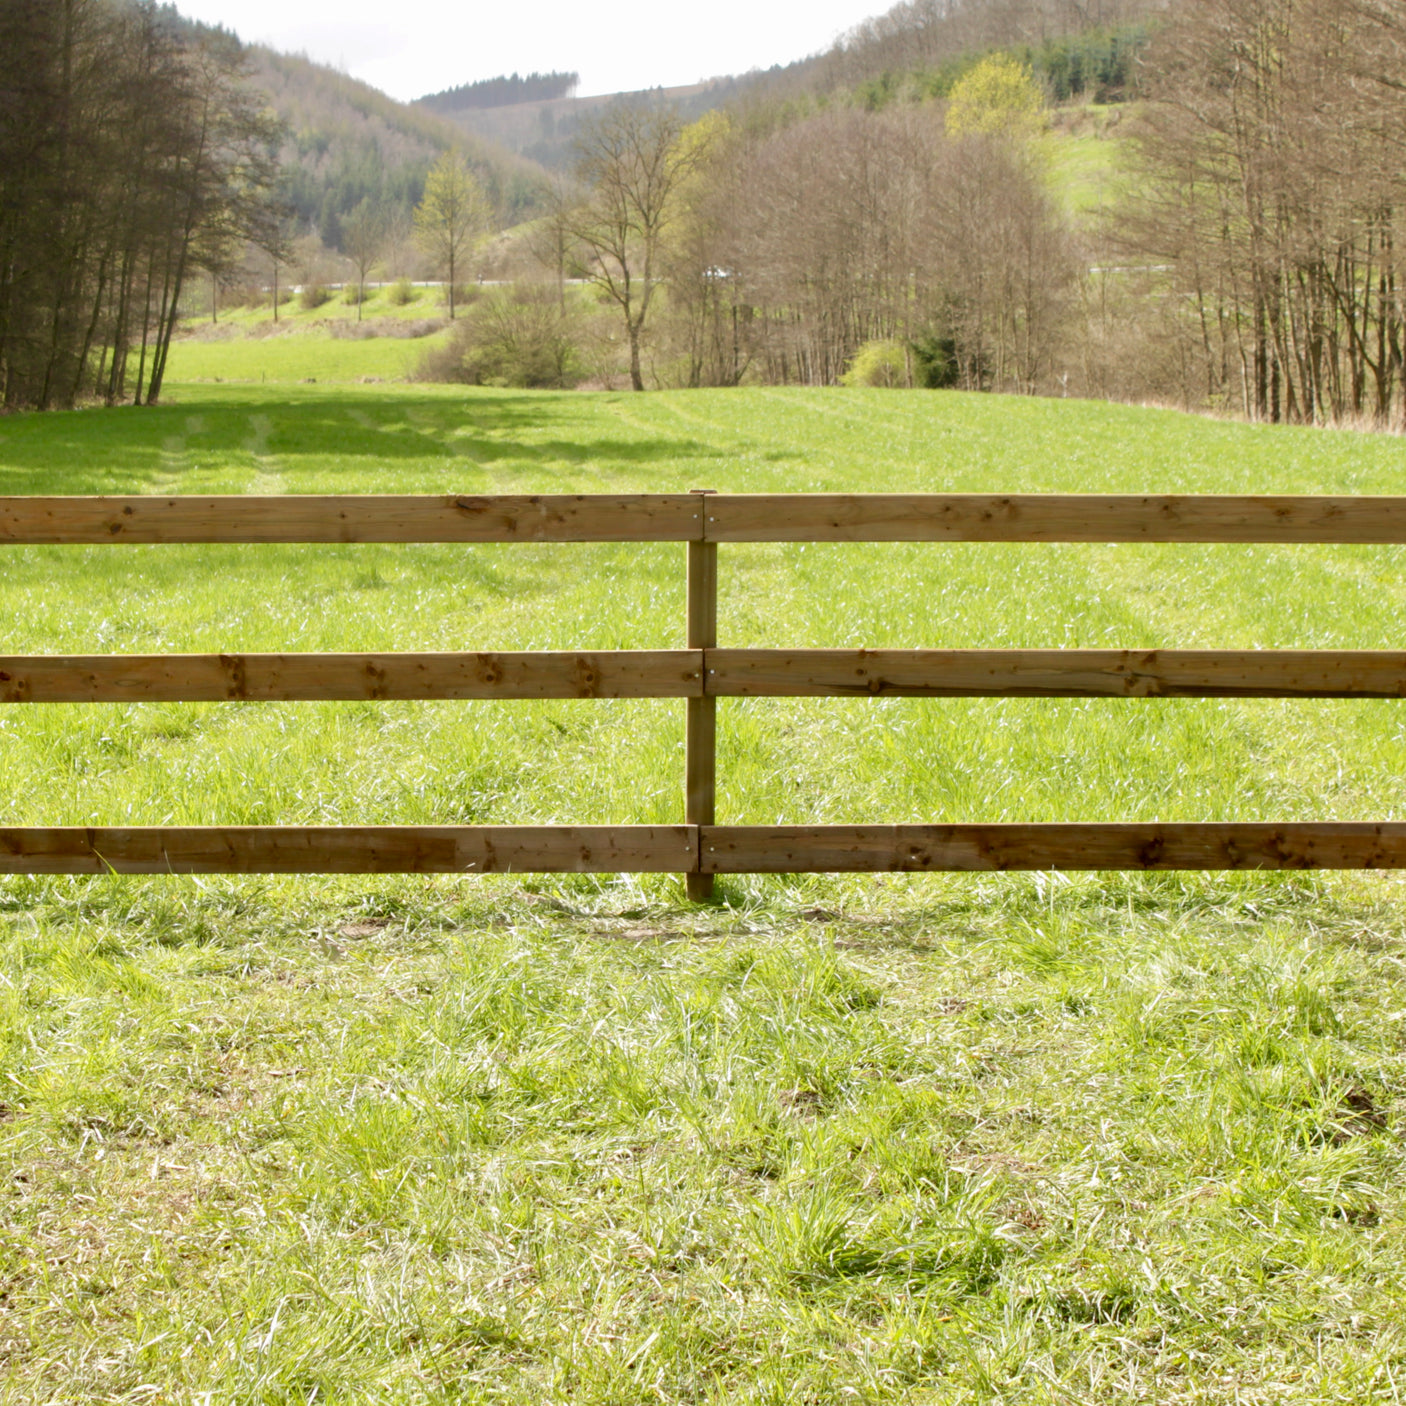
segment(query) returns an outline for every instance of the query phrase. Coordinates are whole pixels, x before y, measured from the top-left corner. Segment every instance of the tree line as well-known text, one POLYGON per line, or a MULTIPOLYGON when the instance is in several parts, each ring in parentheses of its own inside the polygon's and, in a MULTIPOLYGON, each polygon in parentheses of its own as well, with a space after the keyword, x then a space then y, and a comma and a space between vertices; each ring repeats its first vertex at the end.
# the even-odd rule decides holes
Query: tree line
POLYGON ((1185 0, 1158 35, 1151 98, 1138 139, 1143 183, 1123 213, 1118 243, 1168 272, 1156 296, 1176 313, 1171 320, 1200 385, 1189 389, 1211 403, 1230 404, 1257 418, 1308 422, 1357 418, 1406 426, 1406 7, 1397 0, 1185 0))
POLYGON ((570 365, 559 349, 587 336, 593 308, 566 294, 567 283, 586 284, 615 321, 623 371, 636 391, 655 384, 730 386, 749 380, 826 385, 840 381, 865 345, 884 342, 899 349, 905 383, 1026 392, 1046 389, 1053 374, 1061 324, 1079 268, 1075 245, 1021 128, 1038 126, 1041 95, 1025 69, 999 57, 977 67, 947 104, 898 107, 878 112, 851 105, 834 105, 796 120, 751 122, 717 112, 686 126, 674 108, 645 100, 617 103, 594 117, 580 136, 576 183, 559 189, 556 210, 534 230, 534 253, 555 277, 555 318, 547 316, 549 298, 524 288, 491 296, 472 310, 459 339, 468 376, 513 377, 512 366, 555 385, 570 365))
POLYGON ((549 101, 573 96, 579 88, 580 77, 578 72, 552 72, 546 73, 535 72, 522 76, 517 73, 481 80, 451 88, 417 99, 417 104, 432 111, 447 114, 468 109, 482 109, 531 102, 549 101))
POLYGON ((230 35, 184 36, 155 6, 91 0, 0 0, 0 258, 0 401, 6 408, 67 406, 84 397, 143 405, 159 399, 184 291, 198 270, 216 271, 239 255, 245 241, 267 236, 277 128, 242 82, 241 56, 230 35))

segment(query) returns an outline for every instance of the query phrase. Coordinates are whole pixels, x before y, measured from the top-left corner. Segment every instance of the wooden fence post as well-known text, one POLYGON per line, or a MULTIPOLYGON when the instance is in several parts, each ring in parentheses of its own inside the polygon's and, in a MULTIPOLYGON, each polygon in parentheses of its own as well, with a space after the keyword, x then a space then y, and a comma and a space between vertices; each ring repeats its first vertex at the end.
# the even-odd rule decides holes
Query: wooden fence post
MULTIPOLYGON (((707 693, 706 660, 703 669, 704 695, 687 699, 686 740, 685 820, 690 827, 715 825, 716 771, 716 698, 707 693)), ((687 543, 687 590, 686 647, 691 650, 711 650, 717 645, 717 543, 694 539, 687 543)), ((696 871, 687 874, 687 896, 691 901, 706 902, 713 896, 714 876, 696 871)), ((701 498, 709 490, 695 490, 701 498)), ((702 848, 700 844, 698 864, 702 863, 702 848)))

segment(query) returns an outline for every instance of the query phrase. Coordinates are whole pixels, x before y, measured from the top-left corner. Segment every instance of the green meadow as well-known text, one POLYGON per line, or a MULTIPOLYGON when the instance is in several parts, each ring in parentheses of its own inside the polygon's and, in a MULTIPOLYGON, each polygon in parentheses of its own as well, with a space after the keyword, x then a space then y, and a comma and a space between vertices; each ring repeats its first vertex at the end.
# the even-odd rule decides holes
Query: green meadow
POLYGON ((449 323, 440 288, 411 286, 407 302, 397 302, 393 285, 368 286, 360 311, 338 290, 328 290, 328 301, 309 308, 297 297, 281 304, 275 321, 271 300, 219 310, 217 317, 190 318, 172 349, 172 374, 185 381, 219 383, 375 383, 412 378, 429 347, 444 343, 449 323))
MULTIPOLYGON (((1406 1381, 1404 886, 1395 876, 1044 875, 729 878, 712 906, 689 906, 675 877, 0 879, 0 1402, 33 1402, 1396 1402, 1406 1381)), ((761 390, 582 395, 469 390, 400 382, 423 339, 337 340, 313 329, 177 345, 164 406, 0 419, 0 494, 673 491, 1119 491, 1395 493, 1406 484, 1406 442, 1393 437, 1231 424, 1124 406, 933 393, 761 390)), ((1406 736, 1396 704, 1222 700, 722 700, 718 818, 725 823, 941 820, 1400 818, 1406 810, 1406 736)), ((14 706, 0 710, 0 824, 681 822, 681 702, 550 703, 14 706)), ((0 558, 5 653, 681 647, 684 548, 668 545, 6 548, 0 558)), ((719 641, 730 645, 1394 647, 1406 622, 1400 548, 960 545, 723 546, 719 641)))

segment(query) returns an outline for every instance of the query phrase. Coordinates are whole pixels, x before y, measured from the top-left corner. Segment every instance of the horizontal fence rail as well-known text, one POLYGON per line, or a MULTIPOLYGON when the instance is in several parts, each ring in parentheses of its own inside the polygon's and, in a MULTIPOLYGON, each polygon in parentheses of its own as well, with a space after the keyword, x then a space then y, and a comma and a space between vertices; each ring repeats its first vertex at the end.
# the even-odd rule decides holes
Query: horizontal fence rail
POLYGON ((393 872, 438 873, 572 872, 583 873, 651 872, 688 873, 698 866, 698 836, 690 826, 274 826, 262 827, 0 827, 0 874, 220 874, 261 873, 284 874, 393 872))
POLYGON ((933 541, 1115 543, 1406 543, 1406 497, 1039 495, 798 495, 720 495, 707 497, 706 539, 719 542, 933 541))
POLYGON ((899 696, 916 697, 1181 697, 1390 698, 1406 696, 1406 651, 849 650, 711 649, 647 651, 440 653, 0 656, 0 703, 287 701, 899 696))
POLYGON ((1406 867, 1406 824, 1380 823, 1093 823, 709 827, 699 834, 702 870, 711 873, 1074 871, 1382 869, 1406 867))
POLYGON ((1406 544, 1406 496, 1036 495, 919 494, 637 495, 469 496, 465 495, 0 497, 0 544, 425 543, 700 541, 725 542, 966 541, 977 542, 1406 544))
POLYGON ((1115 650, 1111 649, 875 650, 814 649, 810 650, 716 649, 708 651, 703 665, 706 690, 720 696, 1113 697, 1311 697, 1388 698, 1406 695, 1406 652, 1392 651, 1115 650))
POLYGON ((0 656, 0 702, 140 702, 531 699, 688 697, 702 694, 702 661, 698 650, 651 651, 344 654, 233 654, 126 656, 0 656))
POLYGON ((119 874, 643 872, 722 874, 818 872, 940 872, 1375 869, 1406 868, 1406 823, 1193 823, 1101 823, 781 826, 540 826, 0 827, 0 874, 119 874))
POLYGON ((0 499, 0 543, 75 544, 348 543, 455 543, 683 541, 702 537, 703 521, 698 495, 501 496, 283 495, 202 497, 13 497, 0 499))
POLYGON ((1406 822, 1125 823, 730 826, 715 823, 717 697, 1231 697, 1384 699, 1406 697, 1406 652, 1385 650, 853 649, 720 648, 717 644, 718 544, 734 542, 985 542, 1406 544, 1406 497, 1039 495, 735 495, 694 493, 677 495, 134 497, 0 497, 0 544, 684 542, 688 553, 687 648, 665 650, 0 656, 0 703, 683 698, 687 705, 684 825, 0 827, 0 874, 657 872, 686 874, 691 897, 707 897, 715 875, 752 873, 1090 870, 1406 868, 1406 822))

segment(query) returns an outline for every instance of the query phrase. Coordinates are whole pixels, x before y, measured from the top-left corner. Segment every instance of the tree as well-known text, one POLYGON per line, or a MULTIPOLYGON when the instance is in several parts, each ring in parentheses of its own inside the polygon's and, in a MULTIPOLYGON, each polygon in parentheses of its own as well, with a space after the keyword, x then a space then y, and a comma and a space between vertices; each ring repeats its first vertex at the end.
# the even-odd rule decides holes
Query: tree
POLYGON ((663 241, 676 212, 678 191, 702 154, 702 147, 680 148, 681 122, 675 110, 646 102, 613 103, 586 127, 578 141, 577 176, 591 194, 574 212, 565 231, 585 255, 577 271, 617 305, 624 321, 629 350, 632 389, 644 391, 640 346, 658 284, 663 241))
POLYGON ((272 291, 272 315, 274 323, 278 323, 280 301, 279 272, 292 258, 294 217, 290 208, 284 201, 270 201, 250 236, 250 243, 269 259, 272 291))
POLYGON ((278 127, 243 81, 246 63, 235 39, 219 32, 186 50, 180 96, 177 156, 168 174, 166 246, 158 252, 161 276, 147 404, 159 399, 179 312, 181 292, 191 267, 214 267, 254 228, 269 198, 276 172, 275 148, 278 127))
POLYGON ((1195 335, 1210 397, 1237 397, 1247 415, 1271 420, 1406 419, 1406 273, 1399 251, 1406 247, 1406 181, 1401 158, 1406 146, 1406 15, 1399 4, 1360 0, 1185 0, 1148 50, 1151 96, 1140 144, 1144 177, 1122 225, 1135 249, 1167 272, 1167 299, 1182 308, 1182 322, 1195 335))
POLYGON ((459 152, 450 151, 443 154, 428 174, 423 198, 415 213, 416 233, 425 251, 440 271, 447 274, 449 291, 448 300, 450 319, 455 318, 456 280, 459 268, 475 240, 487 225, 487 201, 480 184, 459 152))
POLYGON ((386 222, 384 210, 364 199, 343 222, 343 244, 357 274, 357 321, 362 321, 362 307, 365 296, 365 284, 370 271, 381 260, 386 238, 386 222))
POLYGON ((1007 55, 997 53, 981 60, 955 84, 950 94, 946 116, 946 131, 953 137, 1003 135, 1017 138, 1034 136, 1044 124, 1044 98, 1028 67, 1007 55))
POLYGON ((680 139, 681 153, 701 152, 678 191, 679 211, 671 227, 666 249, 665 272, 668 285, 667 323, 669 348, 674 353, 673 380, 688 387, 739 385, 754 358, 751 334, 755 304, 733 236, 745 194, 741 177, 745 162, 745 138, 728 115, 716 109, 684 129, 680 139))
POLYGON ((534 259, 550 272, 555 280, 560 311, 565 314, 567 310, 566 280, 573 253, 573 194, 565 177, 558 172, 551 179, 546 214, 537 221, 529 240, 529 249, 534 259))
POLYGON ((212 33, 186 41, 171 14, 150 4, 120 4, 105 0, 0 0, 0 400, 5 406, 63 407, 86 393, 143 404, 158 399, 184 285, 198 268, 217 274, 250 236, 272 183, 274 127, 243 83, 243 56, 230 36, 212 33))
POLYGON ((391 206, 386 217, 384 247, 386 268, 391 279, 407 279, 413 276, 416 259, 415 236, 413 213, 407 208, 391 206))

